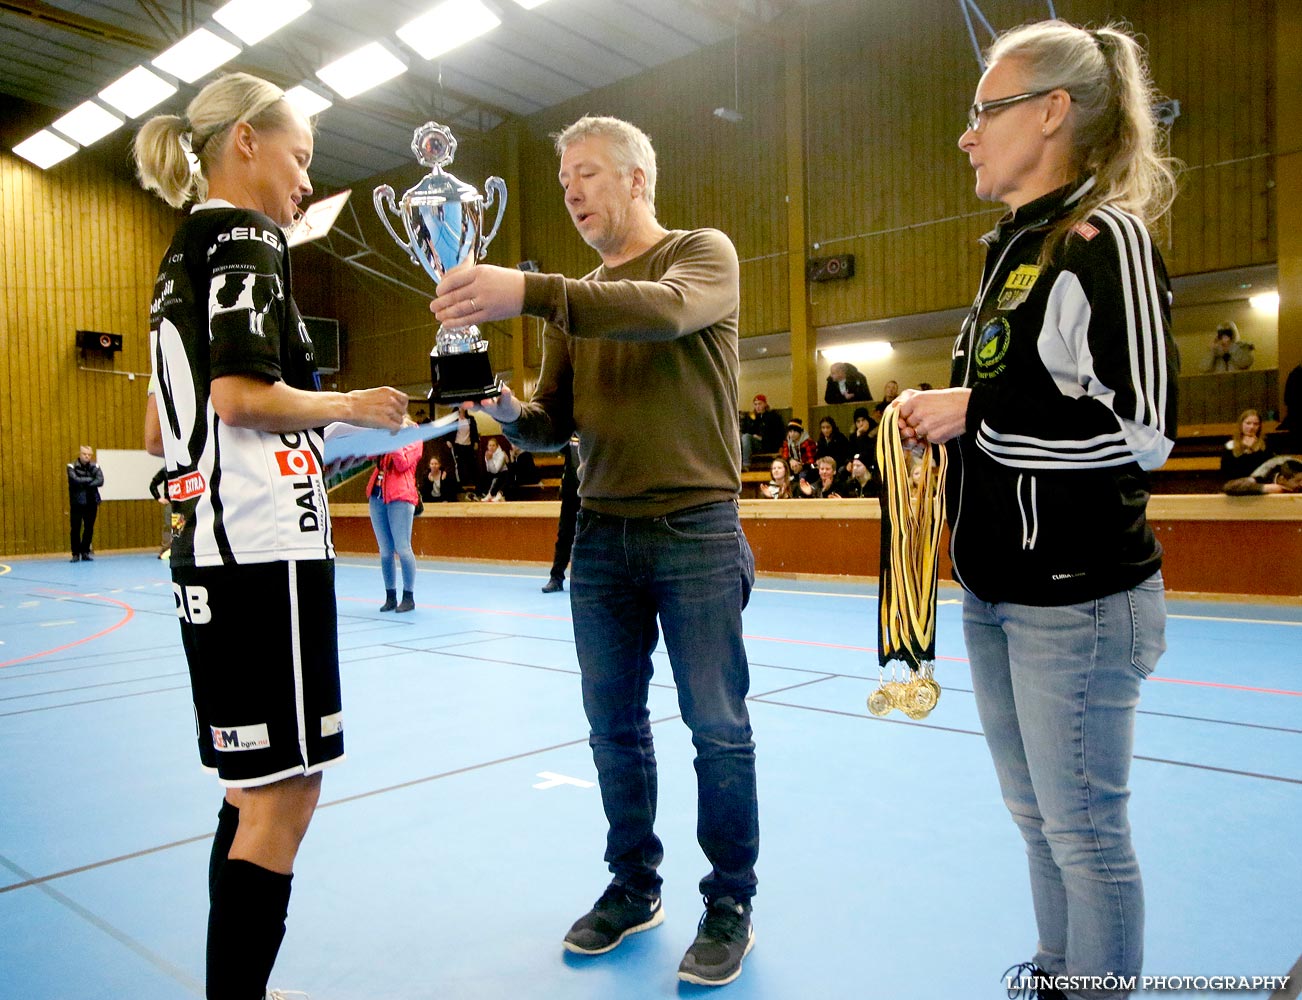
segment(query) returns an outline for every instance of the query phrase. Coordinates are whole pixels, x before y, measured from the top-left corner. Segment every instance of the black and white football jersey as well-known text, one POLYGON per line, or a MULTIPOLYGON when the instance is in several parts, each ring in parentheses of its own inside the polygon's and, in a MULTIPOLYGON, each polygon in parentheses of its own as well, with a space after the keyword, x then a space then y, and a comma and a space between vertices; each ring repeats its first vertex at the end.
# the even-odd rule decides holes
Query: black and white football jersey
POLYGON ((282 230, 266 215, 212 200, 199 207, 181 224, 161 265, 151 304, 151 349, 171 500, 183 523, 172 545, 171 564, 201 566, 328 558, 334 555, 322 473, 322 440, 320 427, 278 434, 224 425, 210 403, 210 381, 221 376, 244 375, 309 391, 320 387, 311 343, 291 294, 288 252, 282 230))

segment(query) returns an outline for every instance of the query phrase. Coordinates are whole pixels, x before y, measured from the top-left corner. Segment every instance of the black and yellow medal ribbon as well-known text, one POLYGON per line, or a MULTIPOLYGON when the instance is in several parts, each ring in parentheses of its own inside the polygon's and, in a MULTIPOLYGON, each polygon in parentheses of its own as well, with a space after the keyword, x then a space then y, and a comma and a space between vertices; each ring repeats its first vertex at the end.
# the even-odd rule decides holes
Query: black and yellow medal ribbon
POLYGON ((941 690, 934 678, 935 638, 940 539, 945 518, 944 481, 948 455, 942 445, 927 445, 917 449, 906 448, 900 438, 896 404, 890 405, 883 414, 878 435, 877 456, 883 479, 878 635, 879 663, 879 687, 868 698, 869 712, 880 717, 897 708, 913 719, 924 718, 937 704, 941 690), (891 680, 886 679, 886 666, 891 665, 891 680), (900 680, 899 663, 906 667, 900 680))

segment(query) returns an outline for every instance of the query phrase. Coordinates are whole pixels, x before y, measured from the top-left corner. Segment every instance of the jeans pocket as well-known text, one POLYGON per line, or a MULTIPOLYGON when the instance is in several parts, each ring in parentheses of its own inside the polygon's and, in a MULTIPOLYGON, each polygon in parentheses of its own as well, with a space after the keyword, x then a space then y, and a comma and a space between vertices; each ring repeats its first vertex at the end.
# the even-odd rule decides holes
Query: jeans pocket
POLYGON ((722 502, 683 510, 665 516, 660 520, 668 533, 680 538, 698 541, 723 540, 735 539, 740 529, 735 505, 728 502, 722 502))
POLYGON ((1132 619, 1132 642, 1131 667, 1143 678, 1149 677, 1166 648, 1165 636, 1166 612, 1164 585, 1160 571, 1127 592, 1132 619))

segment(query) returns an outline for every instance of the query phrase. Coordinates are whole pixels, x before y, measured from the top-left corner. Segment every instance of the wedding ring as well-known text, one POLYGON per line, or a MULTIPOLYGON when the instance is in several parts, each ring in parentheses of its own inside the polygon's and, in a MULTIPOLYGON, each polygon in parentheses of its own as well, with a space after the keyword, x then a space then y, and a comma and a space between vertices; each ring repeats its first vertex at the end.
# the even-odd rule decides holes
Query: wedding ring
POLYGON ((472 296, 469 301, 471 308, 471 313, 478 312, 478 307, 476 301, 472 296))

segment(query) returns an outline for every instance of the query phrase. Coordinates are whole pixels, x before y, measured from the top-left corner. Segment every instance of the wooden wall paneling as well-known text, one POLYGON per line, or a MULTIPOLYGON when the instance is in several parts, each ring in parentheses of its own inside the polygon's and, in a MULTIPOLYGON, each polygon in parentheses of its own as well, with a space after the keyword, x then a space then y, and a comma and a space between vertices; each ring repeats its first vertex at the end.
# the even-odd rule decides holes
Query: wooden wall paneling
MULTIPOLYGON (((0 554, 63 552, 68 546, 67 491, 63 468, 83 442, 99 448, 139 448, 147 379, 82 371, 73 338, 76 328, 107 330, 124 336, 124 349, 113 359, 86 362, 88 368, 146 371, 147 307, 153 272, 163 249, 161 220, 170 234, 172 213, 135 186, 121 164, 125 140, 115 140, 43 172, 8 154, 0 154, 0 205, 3 209, 5 307, 0 325, 6 362, 0 381, 0 554)), ((143 500, 106 503, 96 525, 96 547, 101 550, 154 544, 157 536, 157 506, 143 500)))

